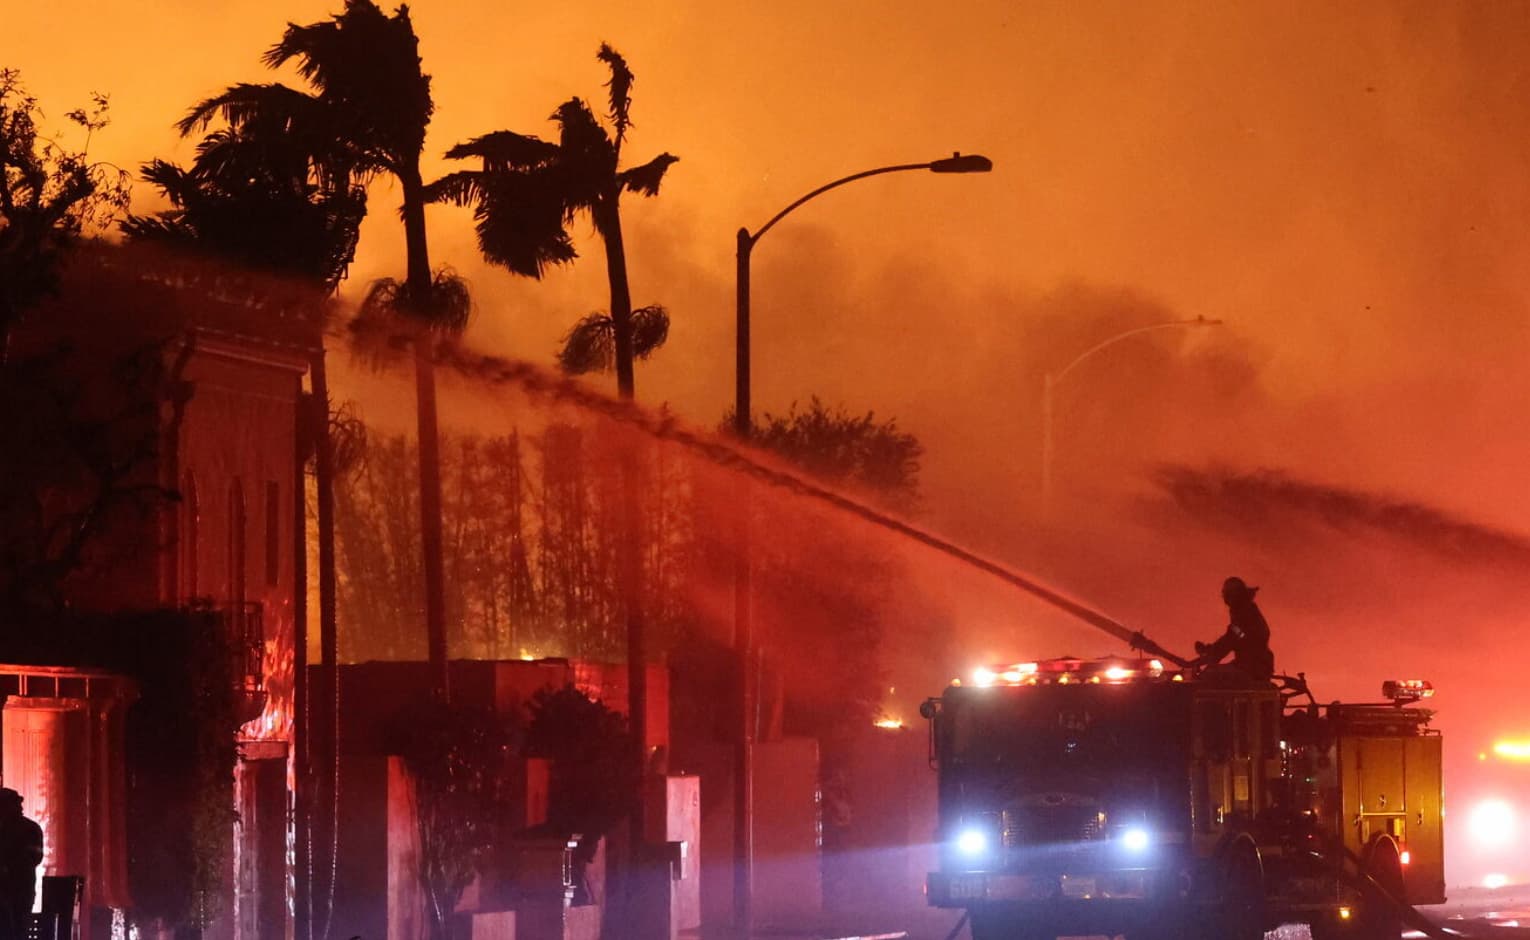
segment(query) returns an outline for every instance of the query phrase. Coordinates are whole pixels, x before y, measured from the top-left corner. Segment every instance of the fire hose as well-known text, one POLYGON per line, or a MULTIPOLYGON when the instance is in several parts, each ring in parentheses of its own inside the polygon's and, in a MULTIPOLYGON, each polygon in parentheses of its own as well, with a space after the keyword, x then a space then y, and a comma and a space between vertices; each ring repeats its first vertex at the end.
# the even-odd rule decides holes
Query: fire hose
POLYGON ((1364 862, 1351 850, 1342 846, 1337 846, 1343 855, 1335 864, 1326 856, 1311 852, 1312 858, 1331 865, 1339 879, 1357 890, 1372 903, 1379 901, 1383 907, 1391 910, 1408 926, 1435 940, 1452 940, 1462 934, 1435 925, 1415 908, 1393 894, 1365 870, 1364 862), (1347 870, 1345 860, 1356 866, 1354 871, 1347 870))

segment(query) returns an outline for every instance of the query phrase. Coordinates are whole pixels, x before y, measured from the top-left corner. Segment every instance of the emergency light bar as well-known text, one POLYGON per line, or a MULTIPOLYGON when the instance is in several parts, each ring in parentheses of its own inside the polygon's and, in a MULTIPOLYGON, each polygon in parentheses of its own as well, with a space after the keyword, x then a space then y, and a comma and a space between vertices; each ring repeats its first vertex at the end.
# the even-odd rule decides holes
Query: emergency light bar
POLYGON ((980 688, 1045 684, 1118 684, 1141 679, 1158 679, 1165 675, 1164 663, 1158 659, 1132 660, 1113 658, 1089 661, 1072 658, 1062 658, 1045 661, 989 665, 974 669, 972 684, 980 688))
POLYGON ((1418 679, 1386 680, 1382 686, 1382 696, 1398 704, 1402 704, 1416 702, 1433 696, 1434 689, 1430 681, 1418 679))

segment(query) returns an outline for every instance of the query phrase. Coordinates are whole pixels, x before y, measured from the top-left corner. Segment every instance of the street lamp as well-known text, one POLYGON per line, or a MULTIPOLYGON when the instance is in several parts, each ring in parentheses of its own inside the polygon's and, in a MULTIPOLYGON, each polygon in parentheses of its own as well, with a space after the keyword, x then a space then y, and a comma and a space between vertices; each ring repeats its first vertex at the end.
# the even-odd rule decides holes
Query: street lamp
POLYGON ((1126 339, 1148 332, 1164 329, 1221 325, 1222 321, 1218 319, 1209 320, 1199 316, 1194 318, 1163 322, 1128 330, 1107 339, 1086 350, 1056 372, 1047 373, 1044 377, 1042 408, 1043 436, 1042 441, 1042 476, 1041 487, 1043 516, 1050 516, 1053 488, 1053 464, 1055 455, 1054 436, 1054 396, 1056 386, 1066 375, 1083 362, 1101 351, 1126 339))
MULTIPOLYGON (((735 651, 738 675, 735 704, 739 726, 735 758, 734 915, 736 926, 747 930, 751 923, 752 865, 752 747, 755 731, 750 684, 753 640, 750 615, 751 577, 749 558, 750 534, 747 499, 739 499, 735 583, 735 651)), ((745 227, 737 231, 736 332, 736 395, 734 430, 740 439, 749 439, 752 429, 750 351, 750 266, 753 247, 775 225, 801 205, 830 190, 867 177, 896 172, 926 170, 936 173, 979 173, 992 171, 992 161, 982 155, 955 153, 950 157, 923 163, 892 165, 855 173, 814 189, 785 207, 752 234, 745 227)))
POLYGON ((745 227, 737 231, 736 324, 736 401, 734 430, 742 438, 748 438, 752 428, 751 410, 750 329, 750 266, 753 247, 767 232, 786 216, 805 203, 828 191, 864 178, 895 172, 926 170, 936 173, 983 173, 992 171, 992 161, 984 156, 973 154, 964 155, 957 152, 950 157, 923 163, 886 166, 857 173, 841 178, 815 189, 788 205, 752 234, 745 227))

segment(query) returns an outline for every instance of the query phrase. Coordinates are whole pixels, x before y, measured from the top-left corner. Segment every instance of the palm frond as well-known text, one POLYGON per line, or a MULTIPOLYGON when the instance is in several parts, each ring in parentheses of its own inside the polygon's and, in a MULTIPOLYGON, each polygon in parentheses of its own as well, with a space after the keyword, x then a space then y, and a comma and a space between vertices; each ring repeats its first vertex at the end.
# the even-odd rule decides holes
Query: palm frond
POLYGON ((420 331, 418 324, 403 317, 399 312, 400 298, 404 291, 404 283, 392 278, 382 278, 372 282, 368 287, 355 316, 348 324, 350 346, 358 359, 374 368, 381 369, 400 363, 412 348, 413 341, 420 331))
POLYGON ((240 129, 226 128, 207 134, 199 144, 193 172, 200 178, 224 181, 230 187, 248 188, 265 185, 297 195, 307 194, 312 176, 317 172, 320 160, 293 134, 279 131, 268 133, 253 124, 240 129))
POLYGON ((369 324, 380 323, 399 314, 400 298, 405 294, 405 283, 393 278, 379 278, 370 283, 359 306, 356 319, 369 321, 369 324))
POLYGON ((430 295, 423 304, 412 304, 408 311, 416 317, 423 315, 427 327, 436 332, 455 336, 464 331, 468 324, 473 310, 473 303, 469 283, 448 266, 436 269, 432 279, 430 295))
POLYGON ((577 189, 599 190, 602 183, 608 183, 616 171, 618 153, 611 140, 590 109, 587 103, 576 97, 565 102, 552 114, 552 119, 559 125, 560 135, 558 164, 565 176, 564 182, 565 192, 570 193, 577 189))
POLYGON ((569 211, 555 171, 550 169, 528 173, 505 173, 487 177, 484 195, 475 208, 475 227, 480 248, 486 259, 523 276, 540 279, 547 266, 571 262, 577 255, 565 225, 569 211))
POLYGON ((483 161, 483 169, 489 173, 512 169, 527 169, 546 165, 558 157, 559 149, 557 145, 534 136, 502 130, 477 137, 453 147, 446 152, 446 157, 450 159, 477 157, 483 161))
POLYGON ((118 223, 120 230, 132 241, 150 241, 183 245, 195 244, 197 237, 195 230, 179 219, 169 214, 162 214, 154 216, 138 216, 130 214, 118 223))
POLYGON ((485 197, 485 188, 488 181, 483 171, 474 170, 453 172, 426 185, 424 189, 424 197, 428 202, 452 204, 461 207, 479 202, 485 197))
POLYGON ((619 151, 630 123, 631 90, 635 77, 622 55, 615 50, 607 43, 602 43, 596 57, 606 63, 611 70, 611 79, 605 84, 609 91, 609 116, 615 129, 615 146, 619 151))
POLYGON ((581 375, 593 372, 609 372, 614 368, 615 348, 613 322, 607 314, 596 312, 581 319, 565 336, 558 354, 559 366, 568 374, 581 375))
POLYGON ((667 153, 663 153, 647 163, 624 170, 618 176, 620 184, 626 190, 649 197, 657 195, 663 178, 667 170, 673 163, 678 162, 679 158, 667 153))
MULTIPOLYGON (((343 12, 331 15, 330 19, 304 25, 289 22, 282 38, 264 53, 263 62, 270 68, 278 68, 295 59, 298 72, 322 92, 329 89, 332 84, 343 83, 346 71, 356 64, 355 57, 364 41, 376 42, 387 35, 388 16, 371 0, 346 0, 343 12)), ((406 19, 408 12, 401 10, 406 19)))
POLYGON ((425 128, 433 112, 429 76, 422 72, 417 40, 405 5, 389 16, 370 0, 347 0, 343 12, 316 23, 301 25, 290 23, 282 39, 266 52, 265 63, 274 68, 294 60, 299 73, 319 91, 317 96, 333 106, 337 122, 379 162, 395 167, 412 155, 417 156, 423 144, 425 128))
POLYGON ((632 310, 631 319, 633 354, 635 358, 646 360, 666 342, 669 330, 669 316, 667 310, 661 305, 649 305, 632 310))
POLYGON ((189 172, 177 164, 157 158, 140 166, 140 178, 161 190, 162 194, 174 204, 183 205, 186 194, 194 189, 194 183, 189 172))
POLYGON ((282 126, 289 130, 312 118, 322 106, 317 98, 279 83, 241 83, 231 86, 221 93, 196 103, 175 126, 183 137, 204 130, 216 119, 237 128, 258 120, 270 126, 282 126))

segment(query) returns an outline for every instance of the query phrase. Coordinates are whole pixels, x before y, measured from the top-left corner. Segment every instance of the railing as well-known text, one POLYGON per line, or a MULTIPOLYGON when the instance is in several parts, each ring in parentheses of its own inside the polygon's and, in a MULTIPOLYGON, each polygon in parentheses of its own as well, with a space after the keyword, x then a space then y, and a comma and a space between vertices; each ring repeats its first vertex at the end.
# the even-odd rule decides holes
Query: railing
POLYGON ((231 604, 207 598, 195 598, 189 605, 192 610, 210 614, 220 622, 224 630, 230 657, 229 666, 235 690, 250 696, 260 696, 264 691, 264 643, 263 606, 258 602, 231 604))
POLYGON ((248 693, 261 693, 264 689, 264 645, 263 606, 257 602, 248 602, 243 604, 225 607, 223 612, 230 631, 229 638, 233 676, 238 690, 248 693))

